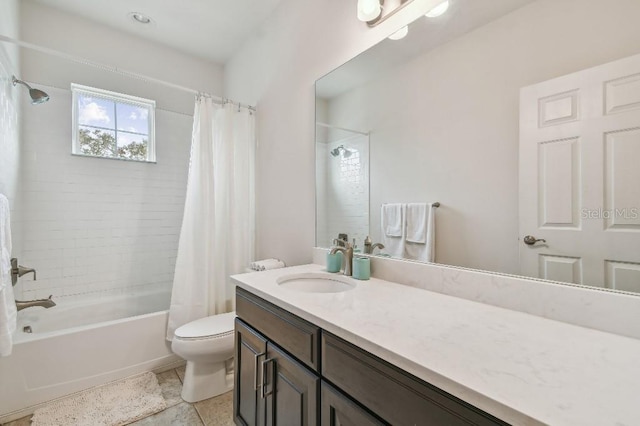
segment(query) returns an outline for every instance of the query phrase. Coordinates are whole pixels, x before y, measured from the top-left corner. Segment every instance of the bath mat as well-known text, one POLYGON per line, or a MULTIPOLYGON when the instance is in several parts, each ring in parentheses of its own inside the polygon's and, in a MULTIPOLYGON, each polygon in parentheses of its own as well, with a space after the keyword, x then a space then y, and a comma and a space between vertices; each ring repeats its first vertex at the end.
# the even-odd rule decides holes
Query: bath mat
POLYGON ((48 405, 36 410, 32 418, 32 426, 118 426, 127 424, 168 408, 154 373, 148 372, 130 377, 123 380, 77 393, 70 397, 55 401, 48 405))

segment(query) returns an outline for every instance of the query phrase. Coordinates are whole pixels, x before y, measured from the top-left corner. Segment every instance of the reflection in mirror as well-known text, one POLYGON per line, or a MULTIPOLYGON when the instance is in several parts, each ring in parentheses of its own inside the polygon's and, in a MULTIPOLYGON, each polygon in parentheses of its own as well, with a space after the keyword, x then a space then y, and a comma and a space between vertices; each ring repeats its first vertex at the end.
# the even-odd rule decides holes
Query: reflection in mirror
POLYGON ((316 125, 316 156, 317 160, 316 175, 318 204, 317 217, 317 244, 326 247, 331 246, 336 238, 348 228, 346 239, 351 242, 356 241, 363 242, 369 231, 369 138, 367 133, 331 126, 319 121, 316 125))
MULTIPOLYGON (((331 141, 323 127, 317 125, 318 201, 317 246, 328 247, 339 233, 346 233, 361 246, 367 234, 375 242, 385 239, 381 211, 384 205, 400 204, 406 210, 409 203, 443 203, 435 214, 435 261, 444 264, 640 293, 640 171, 640 123, 640 44, 640 2, 621 0, 497 0, 489 3, 469 0, 452 0, 449 12, 436 20, 422 17, 410 25, 407 37, 396 42, 386 39, 316 82, 317 122, 368 134, 370 189, 368 211, 357 216, 344 213, 355 198, 346 193, 329 201, 327 182, 338 179, 328 167, 327 151, 338 147, 346 133, 331 141)), ((407 217, 403 215, 403 231, 406 238, 407 217)))

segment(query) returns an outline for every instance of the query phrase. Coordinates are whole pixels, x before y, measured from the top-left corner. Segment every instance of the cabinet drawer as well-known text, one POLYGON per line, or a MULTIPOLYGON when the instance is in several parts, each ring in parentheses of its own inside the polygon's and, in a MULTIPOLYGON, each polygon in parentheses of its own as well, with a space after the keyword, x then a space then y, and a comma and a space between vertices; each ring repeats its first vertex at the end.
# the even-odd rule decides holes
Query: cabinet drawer
POLYGON ((322 376, 386 421, 394 425, 445 425, 449 426, 462 425, 505 425, 507 424, 482 411, 362 350, 345 341, 323 331, 322 336, 322 376))
POLYGON ((319 372, 319 349, 320 329, 316 326, 238 287, 236 293, 236 315, 246 322, 312 369, 319 372))
POLYGON ((337 425, 344 426, 386 426, 383 422, 379 421, 340 392, 324 381, 322 381, 321 388, 321 426, 333 426, 337 425))

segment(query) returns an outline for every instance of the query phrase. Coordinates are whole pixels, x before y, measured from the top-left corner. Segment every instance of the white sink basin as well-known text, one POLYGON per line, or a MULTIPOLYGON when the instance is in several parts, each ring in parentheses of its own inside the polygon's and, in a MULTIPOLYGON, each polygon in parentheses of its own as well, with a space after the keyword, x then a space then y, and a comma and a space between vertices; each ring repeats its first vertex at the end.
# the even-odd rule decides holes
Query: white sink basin
POLYGON ((323 273, 301 273, 288 275, 281 277, 276 280, 277 284, 284 288, 302 292, 315 293, 336 293, 348 291, 353 289, 357 286, 353 279, 342 275, 323 273))

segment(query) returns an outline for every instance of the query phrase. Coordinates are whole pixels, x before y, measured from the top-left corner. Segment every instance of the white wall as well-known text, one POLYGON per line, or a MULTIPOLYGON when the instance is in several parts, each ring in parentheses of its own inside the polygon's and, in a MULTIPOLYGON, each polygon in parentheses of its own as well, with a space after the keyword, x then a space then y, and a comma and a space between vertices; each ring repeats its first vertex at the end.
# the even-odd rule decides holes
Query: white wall
POLYGON ((440 201, 443 205, 437 212, 436 262, 508 273, 519 273, 518 186, 519 88, 640 52, 640 1, 616 0, 604 9, 602 0, 539 0, 419 57, 379 78, 331 100, 328 113, 330 124, 371 130, 371 232, 379 241, 380 203, 392 202, 440 201))
MULTIPOLYGON (((392 134, 401 146, 395 148, 416 159, 421 158, 422 182, 439 182, 417 198, 411 185, 404 189, 375 173, 390 170, 375 154, 371 166, 373 187, 382 187, 382 193, 373 202, 371 226, 379 222, 376 204, 395 198, 410 201, 441 201, 444 207, 439 212, 438 261, 486 269, 517 272, 518 245, 517 212, 518 89, 523 86, 635 53, 639 50, 638 2, 633 0, 540 0, 500 20, 437 49, 417 62, 416 68, 403 70, 399 76, 379 86, 365 101, 381 106, 370 119, 380 119, 384 107, 403 96, 410 96, 411 105, 397 104, 406 115, 387 128, 386 141, 392 134), (408 127, 425 135, 417 142, 401 129, 408 127), (451 165, 463 163, 466 167, 462 173, 453 172, 451 165), (460 151, 460 141, 474 140, 474 145, 460 151), (403 83, 419 76, 420 83, 410 86, 403 83), (456 235, 447 240, 442 235, 456 235)), ((293 29, 276 19, 271 23, 297 35, 287 40, 277 39, 278 28, 268 28, 262 41, 248 44, 227 66, 226 88, 231 97, 255 96, 261 108, 259 134, 261 147, 258 160, 258 249, 263 256, 281 255, 294 263, 306 262, 304 247, 313 244, 312 179, 313 135, 313 81, 340 63, 367 47, 373 38, 372 34, 357 31, 352 2, 330 2, 317 10, 307 3, 302 11, 286 2, 282 6, 300 27, 293 29), (239 87, 247 69, 266 70, 253 78, 254 86, 239 87), (324 19, 330 20, 331 25, 316 25, 324 19), (293 181, 287 178, 293 172, 297 178, 293 181), (295 209, 281 208, 296 205, 295 209)), ((342 123, 346 128, 372 128, 371 123, 342 123)), ((416 166, 409 160, 401 166, 405 170, 416 166)), ((384 148, 372 140, 372 150, 384 148)))
POLYGON ((315 80, 374 44, 436 5, 441 0, 417 0, 387 21, 372 30, 355 18, 356 1, 340 0, 284 0, 262 29, 240 49, 225 66, 225 96, 258 106, 257 121, 257 257, 281 257, 288 265, 311 262, 310 248, 314 245, 315 223, 314 122, 315 80))
MULTIPOLYGON (((19 55, 17 49, 5 43, 0 43, 0 193, 5 195, 9 199, 11 210, 11 220, 13 247, 12 256, 16 257, 21 255, 21 226, 20 217, 21 205, 19 173, 20 169, 20 147, 19 142, 20 134, 18 113, 20 106, 20 100, 19 96, 23 94, 20 87, 13 87, 11 80, 12 75, 19 74, 19 55)), ((18 9, 18 0, 0 0, 0 33, 12 37, 17 36, 19 28, 18 9)))
MULTIPOLYGON (((24 193, 24 248, 21 262, 38 270, 38 280, 22 279, 16 290, 16 297, 27 299, 47 297, 53 293, 55 301, 67 297, 157 289, 169 289, 171 285, 184 204, 192 125, 193 95, 36 52, 23 50, 23 75, 26 80, 50 94, 51 101, 35 106, 25 103, 22 108, 22 178, 24 193), (72 82, 156 100, 156 164, 71 156, 71 99, 70 86, 72 82)), ((22 33, 23 40, 174 83, 219 94, 222 86, 221 67, 53 9, 26 0, 21 11, 22 33)))

